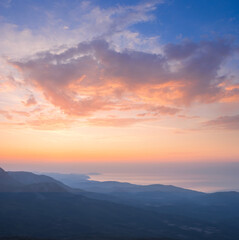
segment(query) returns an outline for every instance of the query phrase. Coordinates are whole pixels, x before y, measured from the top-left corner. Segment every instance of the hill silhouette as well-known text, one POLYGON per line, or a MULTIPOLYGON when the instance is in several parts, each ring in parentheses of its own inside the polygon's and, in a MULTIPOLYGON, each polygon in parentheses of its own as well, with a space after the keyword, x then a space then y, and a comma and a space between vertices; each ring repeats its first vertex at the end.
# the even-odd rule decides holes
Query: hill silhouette
POLYGON ((54 239, 103 239, 153 239, 204 240, 235 240, 239 234, 238 226, 239 206, 239 193, 233 192, 208 194, 180 188, 174 186, 156 185, 143 186, 126 183, 112 182, 90 182, 81 187, 85 190, 72 188, 50 177, 26 172, 7 172, 0 168, 0 239, 8 237, 54 239), (91 187, 91 191, 98 190, 94 192, 86 191, 86 185, 91 187))

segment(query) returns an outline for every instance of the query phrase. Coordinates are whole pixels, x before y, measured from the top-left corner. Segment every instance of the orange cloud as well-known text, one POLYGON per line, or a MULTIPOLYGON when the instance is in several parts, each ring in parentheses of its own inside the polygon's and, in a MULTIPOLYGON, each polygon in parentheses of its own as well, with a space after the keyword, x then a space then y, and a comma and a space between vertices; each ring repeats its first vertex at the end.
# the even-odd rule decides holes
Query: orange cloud
MULTIPOLYGON (((83 42, 74 47, 70 48, 59 54, 54 54, 49 51, 39 54, 30 60, 12 62, 12 64, 22 72, 25 77, 25 82, 33 86, 45 96, 46 100, 67 115, 82 117, 92 116, 99 111, 131 111, 130 119, 146 116, 175 115, 186 105, 196 102, 208 103, 220 101, 239 97, 238 88, 228 89, 224 83, 225 77, 219 76, 219 70, 224 61, 235 52, 233 44, 223 40, 194 43, 188 41, 177 44, 169 44, 164 47, 164 52, 160 54, 155 54, 124 49, 120 52, 115 50, 104 40, 95 40, 90 42, 83 42)), ((29 106, 37 103, 35 98, 31 95, 24 105, 29 106)))

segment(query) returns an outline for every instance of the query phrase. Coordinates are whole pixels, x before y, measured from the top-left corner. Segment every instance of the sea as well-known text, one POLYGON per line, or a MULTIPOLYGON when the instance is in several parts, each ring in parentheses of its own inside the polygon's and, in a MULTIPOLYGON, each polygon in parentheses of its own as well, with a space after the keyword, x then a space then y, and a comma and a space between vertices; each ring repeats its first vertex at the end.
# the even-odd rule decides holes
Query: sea
POLYGON ((103 181, 114 181, 127 182, 135 184, 146 185, 157 184, 172 185, 180 187, 209 193, 214 192, 235 191, 239 191, 239 163, 202 163, 204 164, 186 165, 185 164, 181 165, 176 164, 174 165, 159 165, 149 166, 145 167, 145 170, 142 170, 142 167, 128 170, 124 168, 126 167, 121 168, 119 167, 117 171, 112 172, 108 171, 102 171, 98 173, 89 174, 90 180, 103 181))

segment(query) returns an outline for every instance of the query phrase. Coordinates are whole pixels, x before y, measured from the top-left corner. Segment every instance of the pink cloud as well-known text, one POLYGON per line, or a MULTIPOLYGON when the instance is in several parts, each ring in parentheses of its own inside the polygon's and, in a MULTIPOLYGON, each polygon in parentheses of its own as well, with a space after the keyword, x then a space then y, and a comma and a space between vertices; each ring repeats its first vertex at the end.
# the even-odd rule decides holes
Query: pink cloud
POLYGON ((36 105, 37 103, 37 102, 34 96, 32 95, 30 95, 28 99, 25 101, 23 101, 23 104, 28 107, 29 106, 36 105))
MULTIPOLYGON (((177 107, 190 104, 194 102, 200 102, 207 103, 220 101, 228 95, 230 90, 226 89, 222 84, 225 80, 227 76, 220 76, 219 71, 225 60, 234 53, 234 45, 230 42, 222 40, 212 41, 204 41, 197 43, 187 42, 183 42, 179 44, 170 44, 166 45, 162 54, 155 54, 124 49, 126 50, 120 52, 115 50, 104 40, 93 40, 95 41, 79 43, 76 47, 70 48, 59 54, 55 54, 48 52, 41 53, 28 60, 11 62, 25 75, 25 81, 30 84, 43 93, 46 99, 55 106, 60 108, 65 114, 80 116, 88 116, 93 114, 98 111, 104 111, 117 110, 126 111, 130 109, 136 111, 144 109, 145 113, 137 113, 148 115, 174 115, 181 110, 177 107)), ((234 89, 234 94, 238 95, 237 89, 234 89)), ((28 99, 30 103, 34 100, 28 99)))
POLYGON ((3 110, 0 110, 0 115, 3 115, 6 119, 11 120, 12 118, 11 114, 7 111, 3 110))

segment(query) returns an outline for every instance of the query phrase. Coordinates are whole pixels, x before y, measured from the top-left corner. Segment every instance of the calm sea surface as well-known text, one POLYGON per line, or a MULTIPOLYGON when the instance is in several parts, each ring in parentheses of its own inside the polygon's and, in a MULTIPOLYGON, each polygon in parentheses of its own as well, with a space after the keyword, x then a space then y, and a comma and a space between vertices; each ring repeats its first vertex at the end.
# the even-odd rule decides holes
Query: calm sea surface
POLYGON ((129 172, 125 170, 121 172, 118 171, 113 173, 111 172, 102 173, 98 175, 90 175, 92 180, 103 181, 116 181, 127 182, 144 185, 155 184, 175 185, 180 187, 192 189, 205 192, 228 191, 239 191, 239 164, 232 164, 222 165, 217 165, 203 166, 192 166, 188 168, 179 167, 174 169, 170 168, 165 168, 161 167, 160 169, 155 168, 154 171, 133 171, 129 172))

